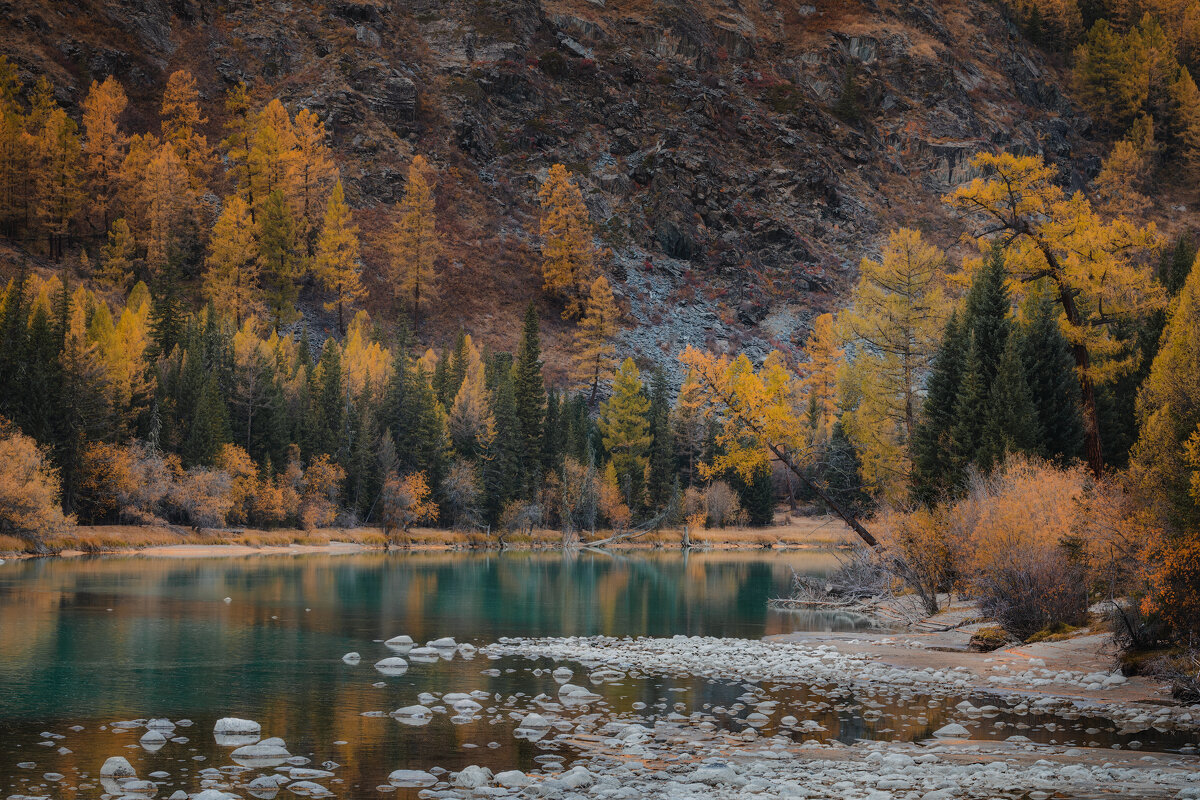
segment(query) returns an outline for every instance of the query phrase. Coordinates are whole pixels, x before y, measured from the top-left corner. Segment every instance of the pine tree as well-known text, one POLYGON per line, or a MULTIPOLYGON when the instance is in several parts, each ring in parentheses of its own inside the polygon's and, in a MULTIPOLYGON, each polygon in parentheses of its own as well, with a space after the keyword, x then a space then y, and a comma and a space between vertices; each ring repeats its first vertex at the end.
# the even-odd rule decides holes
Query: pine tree
POLYGON ((649 429, 651 440, 649 447, 646 486, 649 507, 656 510, 664 509, 670 500, 676 477, 675 451, 676 446, 670 420, 671 405, 665 372, 657 367, 652 374, 649 413, 649 429))
POLYGON ((83 151, 87 159, 89 203, 91 213, 98 216, 103 230, 109 230, 113 202, 117 193, 121 166, 125 156, 127 138, 120 126, 120 118, 127 106, 128 99, 121 85, 112 75, 101 82, 93 81, 83 104, 83 125, 85 132, 83 151))
POLYGON ((951 492, 958 478, 953 466, 952 442, 950 438, 956 418, 954 412, 966 359, 966 348, 961 346, 965 328, 959 323, 958 312, 951 316, 942 335, 942 344, 937 350, 918 424, 912 440, 912 496, 925 505, 933 505, 951 492))
POLYGON ((1010 335, 1001 356, 991 390, 988 414, 979 461, 985 470, 1002 464, 1009 454, 1036 454, 1039 449, 1039 421, 1026 378, 1026 370, 1022 358, 1022 344, 1018 336, 1010 335))
POLYGON ((275 189, 266 199, 258 220, 258 237, 260 268, 260 279, 265 289, 267 305, 271 317, 276 327, 297 318, 295 304, 298 294, 296 282, 299 274, 293 218, 281 191, 275 189))
POLYGON ((352 224, 351 213, 345 201, 341 181, 335 185, 327 207, 313 265, 314 274, 333 295, 333 300, 325 304, 326 310, 337 309, 339 332, 345 334, 344 309, 356 302, 364 293, 360 277, 359 246, 356 227, 352 224))
POLYGON ((595 262, 596 256, 588 213, 579 188, 572 180, 569 171, 561 164, 554 164, 550 169, 548 177, 539 190, 538 196, 543 212, 541 224, 544 288, 563 297, 565 301, 564 319, 578 316, 584 309, 583 297, 592 283, 596 268, 595 262))
POLYGON ((240 327, 243 320, 261 312, 259 280, 260 260, 249 205, 237 195, 228 198, 213 230, 204 284, 204 294, 220 312, 234 317, 236 325, 240 327))
POLYGON ((190 432, 181 452, 185 465, 212 465, 219 455, 222 446, 231 440, 228 413, 224 403, 221 399, 216 379, 210 375, 204 383, 195 405, 195 411, 191 421, 190 432))
POLYGON ((756 527, 764 527, 773 524, 775 506, 772 473, 769 463, 764 462, 755 469, 750 479, 746 480, 735 474, 733 482, 737 491, 742 508, 746 511, 750 525, 756 527))
POLYGON ((530 302, 525 314, 521 338, 513 368, 512 378, 517 422, 519 459, 522 466, 521 491, 526 498, 533 498, 540 487, 542 479, 543 445, 544 426, 547 414, 547 398, 542 368, 538 313, 534 304, 530 302))
POLYGON ((447 422, 450 439, 458 456, 470 460, 476 460, 486 453, 494 434, 494 420, 491 414, 486 379, 486 370, 481 354, 471 341, 470 336, 465 336, 465 351, 459 361, 463 368, 464 376, 450 409, 447 422))
POLYGON ((571 370, 572 382, 588 391, 589 403, 594 405, 597 399, 601 381, 611 370, 614 362, 615 347, 612 341, 617 331, 618 312, 608 280, 602 274, 592 283, 585 312, 575 332, 571 370))
POLYGON ((499 369, 496 383, 490 394, 490 415, 493 421, 492 434, 483 455, 482 475, 485 494, 485 508, 488 521, 492 525, 499 519, 500 513, 508 502, 518 497, 522 490, 523 466, 523 450, 522 433, 515 399, 513 373, 511 369, 499 369))
POLYGON ((1057 309, 1051 299, 1041 295, 1031 296, 1026 305, 1026 323, 1021 331, 1022 355, 1026 371, 1026 381, 1037 415, 1039 438, 1039 452, 1043 457, 1069 463, 1083 456, 1083 424, 1080 408, 1080 392, 1069 344, 1063 336, 1059 326, 1057 309))
POLYGON ((407 347, 399 343, 394 351, 394 365, 385 404, 384 420, 394 438, 398 462, 397 470, 402 473, 425 472, 434 487, 440 485, 447 456, 446 427, 445 414, 433 390, 428 377, 419 363, 414 363, 406 351, 407 347))
POLYGON ((323 346, 320 359, 313 371, 312 410, 312 447, 309 455, 321 454, 334 455, 338 454, 345 439, 346 406, 345 387, 340 349, 333 338, 327 338, 323 346))
POLYGON ((647 455, 652 439, 647 415, 650 408, 650 401, 645 395, 639 372, 632 358, 626 358, 615 373, 612 397, 601 405, 598 424, 605 450, 610 454, 626 503, 632 509, 642 505, 647 455))
POLYGON ((396 209, 396 219, 389 245, 389 280, 396 298, 406 298, 414 316, 419 315, 422 301, 432 304, 438 297, 435 266, 440 250, 439 238, 436 229, 436 214, 430 179, 431 171, 424 157, 417 155, 410 166, 404 195, 396 209))
POLYGON ((547 393, 546 412, 543 423, 542 440, 541 465, 543 476, 557 473, 561 469, 565 448, 565 432, 562 422, 562 415, 563 403, 560 393, 553 388, 547 393))
POLYGON ((1010 316, 1011 304, 1006 285, 1006 274, 1003 252, 998 248, 992 248, 985 257, 982 267, 974 277, 966 299, 964 314, 964 334, 975 338, 981 372, 980 377, 986 386, 990 387, 994 379, 1009 337, 1011 326, 1010 316))
POLYGON ((1178 236, 1173 247, 1164 249, 1160 261, 1158 277, 1164 287, 1172 297, 1178 295, 1190 272, 1197 254, 1197 249, 1189 232, 1184 232, 1178 236))
POLYGON ((183 318, 182 301, 179 295, 179 277, 175 259, 170 257, 161 273, 151 305, 149 320, 149 329, 152 342, 151 358, 170 355, 173 349, 183 341, 183 318))

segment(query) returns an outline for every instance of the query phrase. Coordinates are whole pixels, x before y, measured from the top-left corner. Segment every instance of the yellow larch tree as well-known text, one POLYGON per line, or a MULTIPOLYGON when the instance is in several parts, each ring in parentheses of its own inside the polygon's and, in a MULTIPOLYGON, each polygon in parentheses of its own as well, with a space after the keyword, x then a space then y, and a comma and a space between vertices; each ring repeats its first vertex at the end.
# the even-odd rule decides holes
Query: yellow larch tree
POLYGON ((813 328, 804 348, 807 361, 803 368, 804 375, 801 384, 808 397, 807 413, 814 443, 828 443, 838 416, 838 379, 844 356, 833 315, 827 313, 818 316, 813 322, 813 328))
POLYGON ((87 159, 89 206, 93 215, 98 216, 103 230, 108 230, 114 201, 119 187, 121 165, 124 161, 127 138, 120 125, 120 118, 129 101, 121 85, 114 77, 110 76, 102 82, 93 81, 83 104, 82 120, 85 133, 83 149, 87 159))
POLYGON ((436 214, 431 182, 431 169, 423 156, 417 155, 410 166, 404 195, 396 209, 396 219, 389 244, 389 282, 396 298, 406 298, 415 317, 419 318, 421 302, 432 303, 438 296, 435 268, 440 249, 440 243, 436 228, 436 214))
POLYGON ((1109 154, 1103 159, 1101 169, 1094 182, 1098 209, 1111 216, 1138 216, 1149 207, 1149 200, 1141 191, 1148 169, 1147 159, 1130 140, 1122 139, 1115 144, 1109 154))
POLYGON ((249 206, 241 197, 235 195, 228 197, 211 235, 204 281, 204 293, 220 313, 232 315, 240 328, 244 319, 262 313, 261 288, 259 282, 259 254, 249 206))
POLYGON ((494 436, 494 421, 490 408, 486 383, 485 369, 481 354, 468 333, 464 338, 463 350, 465 361, 464 377, 450 408, 447 423, 451 441, 457 454, 462 458, 475 459, 485 454, 494 436))
POLYGON ((339 333, 345 333, 344 315, 346 307, 353 305, 364 293, 361 281, 357 228, 353 225, 350 210, 345 200, 342 185, 339 180, 331 195, 326 211, 313 265, 314 273, 334 298, 325 305, 327 311, 337 308, 339 333))
POLYGON ((319 225, 320 216, 330 191, 337 179, 337 170, 326 142, 326 129, 319 117, 312 110, 302 109, 295 116, 293 131, 294 146, 288 163, 289 195, 297 222, 297 233, 308 258, 315 254, 316 235, 319 225))
POLYGON ((136 245, 132 232, 124 218, 114 220, 108 231, 106 244, 101 248, 99 268, 95 276, 112 287, 124 290, 133 276, 136 245))
POLYGON ((705 400, 702 388, 696 376, 689 370, 679 390, 670 420, 681 462, 681 469, 685 474, 684 486, 693 486, 699 478, 699 468, 708 434, 708 421, 705 414, 705 400))
POLYGON ((256 116, 253 112, 249 90, 245 82, 239 82, 228 90, 225 101, 225 110, 228 118, 225 127, 227 134, 221 144, 225 151, 238 195, 245 201, 250 210, 252 221, 257 207, 253 189, 252 164, 250 156, 256 129, 256 116))
POLYGON ((68 117, 65 111, 55 105, 44 118, 36 138, 38 163, 37 184, 37 212, 39 222, 46 236, 51 258, 61 259, 63 244, 83 205, 81 162, 82 149, 76 123, 68 117))
POLYGON ((177 70, 170 75, 164 92, 161 110, 161 131, 163 139, 173 147, 188 176, 193 190, 202 193, 207 184, 212 155, 206 138, 198 129, 208 121, 200 109, 200 96, 194 76, 188 70, 177 70))
POLYGON ((907 491, 910 464, 907 453, 920 409, 922 383, 932 363, 949 310, 944 254, 913 229, 901 229, 891 234, 880 261, 864 259, 849 308, 839 316, 849 355, 841 375, 844 398, 841 420, 862 461, 863 479, 875 493, 897 500, 907 491))
POLYGON ((389 350, 371 338, 371 321, 367 312, 359 310, 349 326, 344 340, 341 362, 346 389, 350 397, 358 398, 367 391, 373 401, 380 401, 387 389, 392 372, 393 359, 389 350))
POLYGON ((795 376, 786 368, 783 357, 777 352, 770 353, 760 369, 756 369, 744 354, 733 358, 708 354, 689 346, 679 358, 691 371, 704 399, 707 416, 718 428, 713 461, 700 467, 708 476, 735 470, 748 482, 773 455, 848 524, 865 543, 878 548, 878 541, 851 512, 827 494, 822 484, 812 478, 807 469, 816 453, 796 402, 803 397, 797 389, 795 376))
POLYGON ((280 190, 286 199, 292 194, 290 178, 296 147, 295 131, 289 113, 277 98, 270 101, 256 117, 254 138, 249 156, 248 172, 251 183, 250 193, 256 204, 256 214, 260 211, 273 191, 280 190))
POLYGON ((617 331, 619 313, 607 278, 602 275, 596 278, 591 285, 584 314, 575 330, 571 367, 571 379, 574 384, 588 391, 591 405, 595 404, 602 379, 613 369, 615 351, 613 339, 617 331))
POLYGON ((1136 356, 1113 331, 1112 324, 1144 317, 1165 304, 1165 293, 1156 282, 1147 258, 1161 242, 1153 224, 1141 227, 1122 216, 1110 221, 1101 218, 1080 191, 1068 197, 1058 184, 1055 171, 1037 156, 979 153, 971 162, 983 175, 949 195, 946 200, 979 223, 974 235, 982 242, 1000 244, 1006 251, 1005 263, 1012 278, 1019 282, 1046 281, 1051 285, 1061 307, 1060 325, 1071 347, 1081 385, 1087 459, 1095 475, 1103 472, 1103 459, 1095 398, 1095 386, 1115 379, 1136 366, 1136 356))
POLYGON ((165 267, 180 234, 195 218, 196 210, 195 195, 186 167, 169 142, 164 142, 147 165, 142 189, 146 210, 146 264, 156 276, 165 267))
POLYGON ((596 273, 596 255, 589 215, 579 188, 564 165, 555 163, 550 169, 548 177, 539 190, 538 197, 543 213, 540 228, 542 240, 542 268, 545 290, 562 296, 565 300, 564 319, 577 316, 584 311, 584 296, 596 273))

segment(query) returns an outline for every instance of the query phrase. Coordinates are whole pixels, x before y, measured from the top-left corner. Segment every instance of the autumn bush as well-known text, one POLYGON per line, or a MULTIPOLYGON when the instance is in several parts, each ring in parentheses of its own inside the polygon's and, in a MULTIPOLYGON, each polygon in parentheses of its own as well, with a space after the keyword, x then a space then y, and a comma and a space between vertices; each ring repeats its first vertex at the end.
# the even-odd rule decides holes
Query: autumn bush
POLYGON ((926 611, 931 614, 939 610, 939 595, 947 592, 952 588, 957 572, 957 559, 947 532, 945 509, 918 508, 913 510, 886 510, 875 518, 877 533, 888 554, 884 563, 890 571, 916 593, 926 611))
POLYGON ((50 464, 44 452, 33 439, 21 433, 5 419, 0 418, 0 533, 10 533, 26 538, 38 539, 44 535, 60 533, 72 527, 75 520, 63 515, 59 502, 60 483, 58 473, 50 464))
POLYGON ((382 516, 386 533, 390 536, 391 532, 396 529, 406 533, 410 527, 420 522, 432 522, 436 520, 438 513, 437 505, 432 501, 430 489, 425 474, 418 472, 401 477, 393 475, 385 481, 381 498, 382 516))

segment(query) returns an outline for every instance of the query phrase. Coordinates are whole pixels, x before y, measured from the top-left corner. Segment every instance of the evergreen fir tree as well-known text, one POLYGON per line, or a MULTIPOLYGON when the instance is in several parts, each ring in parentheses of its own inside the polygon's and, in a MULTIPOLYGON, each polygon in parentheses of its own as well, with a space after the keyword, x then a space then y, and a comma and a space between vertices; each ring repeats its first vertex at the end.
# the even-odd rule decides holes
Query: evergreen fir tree
POLYGON ((1079 382, 1075 374, 1074 361, 1070 348, 1058 324, 1058 307, 1048 297, 1034 296, 1026 305, 1027 322, 1021 332, 1022 358, 1025 365, 1026 381, 1036 412, 1038 427, 1039 454, 1046 458, 1067 462, 1083 457, 1083 424, 1079 382))
POLYGON ((177 258, 169 257, 158 281, 158 285, 152 299, 149 323, 152 342, 151 358, 161 355, 168 355, 181 340, 184 317, 181 300, 179 296, 179 282, 177 258))
POLYGON ((981 347, 974 331, 969 334, 966 356, 964 360, 962 376, 955 402, 954 419, 951 431, 951 468, 955 477, 950 484, 954 489, 959 488, 968 466, 977 462, 981 453, 990 407, 990 392, 994 377, 994 369, 989 369, 985 364, 981 347))
POLYGON ((660 510, 669 502, 673 479, 676 474, 675 453, 675 443, 670 418, 670 402, 666 376, 660 367, 652 373, 649 415, 651 441, 649 451, 646 484, 648 504, 651 509, 660 510))
POLYGON ((857 452, 847 436, 839 420, 832 428, 830 440, 824 451, 822 474, 824 480, 826 493, 836 502, 844 508, 859 512, 870 507, 871 499, 865 488, 861 473, 861 464, 857 452))
POLYGON ((1039 421, 1026 378, 1026 370, 1021 356, 1022 346, 1018 336, 1013 335, 1008 338, 992 387, 989 412, 978 462, 985 470, 1002 464, 1008 454, 1036 454, 1039 449, 1039 421))
POLYGON ((486 447, 482 467, 485 513, 489 524, 495 524, 506 503, 516 498, 521 493, 522 465, 522 444, 520 422, 515 399, 514 381, 511 370, 504 369, 498 372, 496 384, 491 393, 490 408, 494 423, 494 434, 486 447))
POLYGON ((740 501, 748 516, 750 525, 757 527, 770 526, 774 520, 774 490, 771 467, 765 461, 754 472, 750 480, 738 479, 735 484, 739 494, 740 501))
POLYGON ((535 305, 531 302, 526 310, 521 339, 513 369, 512 381, 517 419, 519 462, 521 466, 521 492, 528 498, 534 497, 541 484, 544 427, 547 413, 547 399, 542 369, 541 352, 539 337, 539 321, 535 305))
POLYGON ((981 376, 985 386, 990 387, 995 377, 1011 328, 1010 316, 1011 306, 1009 295, 1005 284, 1007 272, 1005 268, 1003 251, 997 247, 989 251, 980 270, 976 275, 966 298, 964 317, 965 336, 974 336, 978 353, 981 376))
POLYGON ((949 492, 954 481, 952 462, 950 433, 954 425, 956 401, 966 355, 963 345, 963 327, 956 314, 952 314, 947 324, 928 379, 926 396, 911 447, 913 495, 920 503, 931 504, 949 492))
POLYGON ((231 440, 228 412, 221 398, 215 378, 211 374, 204 383, 196 402, 194 415, 191 421, 191 428, 182 451, 184 465, 200 465, 207 466, 214 463, 223 445, 231 440))
POLYGON ((613 393, 610 399, 602 403, 598 423, 604 447, 611 457, 627 504, 634 510, 642 505, 647 454, 651 441, 648 413, 651 401, 646 397, 638 370, 632 358, 626 358, 616 372, 613 383, 613 393))
POLYGON ((543 475, 547 475, 558 471, 561 466, 565 447, 565 431, 562 424, 562 405, 561 396, 557 390, 551 389, 547 395, 546 412, 543 425, 542 447, 541 460, 543 475))

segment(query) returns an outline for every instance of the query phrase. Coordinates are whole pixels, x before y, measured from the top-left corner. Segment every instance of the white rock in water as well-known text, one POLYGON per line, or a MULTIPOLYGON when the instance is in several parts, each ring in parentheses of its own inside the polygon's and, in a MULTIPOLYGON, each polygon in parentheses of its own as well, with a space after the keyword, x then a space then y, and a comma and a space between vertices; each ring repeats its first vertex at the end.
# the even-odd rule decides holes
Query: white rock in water
POLYGON ((518 770, 510 770, 495 775, 494 780, 500 786, 511 789, 518 788, 523 788, 531 783, 531 779, 522 772, 518 770))
POLYGON ((384 675, 393 676, 403 675, 408 669, 408 664, 403 658, 397 657, 390 657, 381 660, 374 665, 376 670, 384 675))
POLYGON ((438 650, 432 647, 421 647, 410 650, 407 655, 413 662, 430 663, 437 661, 440 655, 438 650))
POLYGON ((590 786, 595 782, 593 775, 584 767, 578 766, 559 776, 559 781, 567 788, 573 790, 590 786))
POLYGON ((219 719, 215 724, 214 729, 214 734, 247 735, 261 735, 261 728, 260 724, 254 721, 238 718, 227 717, 219 719))
POLYGON ((333 793, 325 787, 310 781, 298 781, 300 782, 290 783, 287 788, 293 793, 301 796, 312 797, 325 797, 332 796, 333 793))
POLYGON ((414 726, 427 724, 432 719, 432 713, 430 709, 419 705, 415 705, 394 710, 390 715, 401 723, 414 726))
POLYGON ((108 758, 104 763, 100 771, 100 776, 116 778, 123 777, 136 777, 136 772, 126 758, 117 756, 108 758))
POLYGON ((563 667, 558 667, 553 671, 552 675, 555 680, 560 683, 566 683, 573 676, 573 672, 569 668, 563 667))
POLYGON ((146 728, 150 730, 156 730, 168 732, 172 731, 176 728, 175 724, 168 719, 162 718, 150 719, 146 724, 146 728))
POLYGON ((966 728, 957 724, 951 723, 939 729, 932 734, 937 738, 969 738, 970 734, 966 728))
POLYGON ((454 785, 462 788, 473 789, 488 785, 491 781, 493 776, 491 770, 485 767, 475 765, 471 765, 466 767, 455 775, 454 781, 454 785))
POLYGON ((385 645, 389 647, 403 647, 407 646, 411 647, 414 643, 411 637, 407 635, 399 635, 386 640, 385 645))
POLYGON ((362 658, 358 652, 349 652, 342 657, 342 661, 348 664, 358 664, 362 658))
POLYGON ((388 778, 389 783, 400 788, 414 788, 431 786, 437 782, 437 777, 429 772, 417 770, 405 770, 397 770, 391 773, 388 778))
MULTIPOLYGON (((188 800, 188 796, 186 792, 182 790, 178 790, 168 797, 168 800, 188 800)), ((196 800, 199 800, 199 796, 198 794, 196 800)))
POLYGON ((258 768, 278 766, 292 756, 287 750, 284 741, 278 738, 272 737, 256 744, 246 745, 235 749, 231 754, 231 758, 237 763, 242 766, 258 768))
POLYGON ((546 718, 535 712, 532 712, 525 715, 517 727, 520 729, 528 729, 532 730, 547 729, 551 727, 551 723, 546 718))
POLYGON ((452 649, 458 646, 455 640, 451 637, 443 637, 426 643, 426 646, 437 649, 452 649))
POLYGON ((231 604, 232 602, 232 598, 230 597, 225 597, 224 599, 223 597, 223 602, 227 604, 231 604))
POLYGON ((163 735, 163 733, 158 730, 151 729, 141 736, 139 741, 143 744, 157 744, 162 745, 167 741, 167 737, 163 735))
POLYGON ((277 791, 280 785, 287 782, 287 777, 280 775, 261 775, 245 785, 246 789, 253 792, 255 791, 264 792, 277 791))
POLYGON ((152 797, 157 793, 157 787, 153 782, 144 780, 132 780, 121 784, 121 791, 126 795, 152 797))
POLYGON ((454 702, 451 706, 458 712, 466 714, 472 714, 478 711, 482 708, 481 704, 468 697, 454 702))

